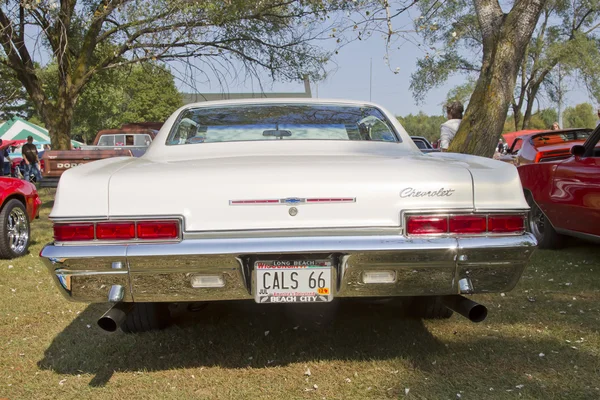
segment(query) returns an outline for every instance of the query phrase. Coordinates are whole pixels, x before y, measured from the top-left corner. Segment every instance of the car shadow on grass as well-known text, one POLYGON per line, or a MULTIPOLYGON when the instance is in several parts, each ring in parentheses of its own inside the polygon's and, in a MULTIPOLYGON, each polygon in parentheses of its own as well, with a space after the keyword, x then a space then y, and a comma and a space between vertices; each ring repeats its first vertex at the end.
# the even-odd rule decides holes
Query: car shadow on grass
POLYGON ((37 365, 41 368, 64 374, 94 374, 89 386, 105 386, 115 372, 162 371, 185 368, 217 367, 231 369, 284 367, 296 363, 313 365, 320 362, 353 361, 372 363, 388 360, 431 377, 446 376, 441 382, 433 378, 431 384, 465 387, 477 382, 498 388, 509 382, 516 385, 526 380, 529 389, 541 394, 548 390, 560 390, 560 380, 549 382, 548 371, 564 378, 573 372, 573 365, 595 365, 598 357, 585 351, 574 351, 565 343, 553 337, 525 337, 495 330, 478 325, 476 330, 462 317, 456 315, 450 320, 424 324, 422 320, 408 318, 393 304, 370 304, 358 302, 346 302, 326 308, 273 305, 259 305, 252 302, 221 302, 196 311, 175 310, 175 324, 167 330, 131 335, 121 333, 107 334, 94 325, 96 320, 109 306, 105 304, 91 305, 57 335, 37 365))
POLYGON ((214 303, 192 313, 185 307, 173 310, 175 325, 165 330, 131 335, 121 333, 109 334, 97 327, 96 320, 109 306, 105 304, 90 305, 61 332, 56 336, 38 364, 41 369, 49 369, 61 374, 96 374, 89 385, 100 386, 106 384, 115 371, 149 371, 218 366, 224 368, 265 368, 300 362, 327 360, 384 360, 397 357, 408 358, 418 367, 425 353, 444 352, 444 345, 432 336, 421 320, 403 317, 402 308, 397 305, 356 302, 346 302, 318 307, 306 307, 286 305, 258 305, 251 301, 214 303))

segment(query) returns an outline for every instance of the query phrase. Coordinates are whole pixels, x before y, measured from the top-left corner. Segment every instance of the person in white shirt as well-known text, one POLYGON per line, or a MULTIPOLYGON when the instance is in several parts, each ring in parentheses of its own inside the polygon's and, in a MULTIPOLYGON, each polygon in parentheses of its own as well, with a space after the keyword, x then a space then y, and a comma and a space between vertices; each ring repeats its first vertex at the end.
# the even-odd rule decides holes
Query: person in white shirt
POLYGON ((448 120, 441 125, 440 144, 441 151, 447 151, 449 146, 457 131, 460 125, 461 120, 463 116, 464 108, 460 101, 455 101, 445 106, 448 120))

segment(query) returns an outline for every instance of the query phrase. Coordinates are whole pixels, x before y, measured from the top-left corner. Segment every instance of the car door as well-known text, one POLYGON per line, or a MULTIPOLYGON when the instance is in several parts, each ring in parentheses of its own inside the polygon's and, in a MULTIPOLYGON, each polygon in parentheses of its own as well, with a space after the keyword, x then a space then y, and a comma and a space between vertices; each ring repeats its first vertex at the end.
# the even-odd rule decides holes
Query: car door
POLYGON ((588 234, 600 236, 600 147, 597 147, 600 136, 600 129, 597 129, 584 144, 586 150, 582 156, 573 156, 557 165, 555 173, 551 196, 551 200, 554 205, 554 214, 558 216, 555 228, 588 234))

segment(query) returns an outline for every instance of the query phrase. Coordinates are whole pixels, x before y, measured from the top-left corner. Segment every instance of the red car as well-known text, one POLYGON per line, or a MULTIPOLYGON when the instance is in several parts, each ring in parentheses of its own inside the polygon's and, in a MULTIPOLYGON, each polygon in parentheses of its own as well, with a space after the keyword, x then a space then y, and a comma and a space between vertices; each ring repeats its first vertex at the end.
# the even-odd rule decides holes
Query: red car
POLYGON ((554 248, 559 247, 563 234, 600 242, 600 128, 597 128, 583 144, 579 143, 570 146, 570 155, 566 157, 562 156, 557 159, 519 166, 518 169, 526 197, 531 207, 529 222, 530 228, 536 237, 540 248, 554 248))
POLYGON ((518 166, 527 164, 552 161, 569 158, 571 155, 570 151, 573 146, 578 145, 582 145, 592 133, 592 129, 582 128, 544 131, 521 131, 503 135, 509 144, 509 148, 507 152, 500 157, 500 161, 511 162, 518 166), (511 144, 509 138, 513 140, 511 144), (513 134, 521 134, 516 136, 513 134))
POLYGON ((8 259, 18 257, 24 255, 27 251, 28 246, 30 242, 30 221, 38 215, 41 202, 34 185, 26 181, 14 178, 6 178, 0 177, 0 259, 8 259))

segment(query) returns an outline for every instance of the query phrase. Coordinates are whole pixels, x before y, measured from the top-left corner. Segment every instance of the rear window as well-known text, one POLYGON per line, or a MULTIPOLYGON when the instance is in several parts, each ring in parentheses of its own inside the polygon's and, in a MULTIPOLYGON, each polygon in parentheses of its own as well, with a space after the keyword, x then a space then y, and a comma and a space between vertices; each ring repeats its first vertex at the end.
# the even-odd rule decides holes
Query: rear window
POLYGON ((290 104, 255 104, 219 107, 203 107, 185 110, 171 131, 167 140, 167 145, 241 141, 288 140, 327 140, 378 141, 395 142, 399 141, 391 125, 382 112, 375 108, 366 106, 290 104))
POLYGON ((575 141, 586 141, 591 134, 592 130, 583 130, 579 131, 575 131, 561 132, 552 133, 552 132, 534 135, 531 140, 533 145, 536 147, 540 147, 552 145, 565 143, 575 141))

